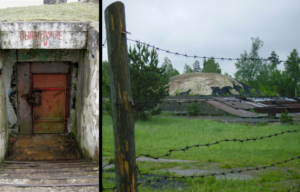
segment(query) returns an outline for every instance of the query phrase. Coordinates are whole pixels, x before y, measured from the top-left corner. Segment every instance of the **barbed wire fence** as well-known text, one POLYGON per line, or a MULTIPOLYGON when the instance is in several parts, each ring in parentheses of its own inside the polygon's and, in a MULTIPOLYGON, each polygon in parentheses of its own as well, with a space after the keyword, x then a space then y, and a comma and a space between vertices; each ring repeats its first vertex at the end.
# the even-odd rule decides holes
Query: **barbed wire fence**
MULTIPOLYGON (((247 61, 245 60, 258 61, 263 61, 270 62, 274 61, 272 59, 258 58, 250 57, 252 58, 238 58, 240 57, 234 58, 216 57, 210 56, 212 57, 200 56, 194 55, 194 56, 186 54, 176 52, 172 51, 171 51, 157 47, 153 46, 155 45, 150 45, 150 43, 144 43, 139 40, 135 40, 127 38, 128 41, 134 42, 138 44, 140 44, 138 43, 148 46, 146 47, 151 47, 158 51, 160 51, 164 52, 168 54, 172 54, 176 56, 182 56, 187 58, 191 58, 198 59, 196 58, 203 59, 209 59, 225 61, 225 60, 230 61, 238 61, 242 60, 247 61)), ((278 60, 278 64, 287 62, 287 60, 278 60)), ((103 42, 102 47, 105 47, 106 40, 105 38, 104 44, 103 42)), ((297 61, 300 62, 300 59, 297 61)))
MULTIPOLYGON (((140 154, 135 158, 143 157, 141 156, 146 157, 157 160, 161 158, 168 157, 170 157, 173 152, 182 151, 184 152, 190 149, 191 148, 208 147, 214 145, 220 144, 223 142, 240 142, 240 143, 252 141, 257 141, 262 140, 267 138, 276 137, 280 135, 282 135, 286 133, 296 133, 300 132, 300 130, 296 130, 297 129, 293 130, 283 131, 279 133, 276 133, 264 136, 255 137, 253 138, 239 139, 233 138, 235 139, 225 139, 216 141, 211 143, 201 144, 197 144, 189 146, 187 145, 186 147, 174 149, 169 149, 167 153, 163 155, 158 156, 154 156, 149 154, 140 154)), ((110 162, 102 167, 102 171, 106 166, 113 164, 114 164, 111 160, 110 162)))
MULTIPOLYGON (((169 149, 167 153, 163 155, 154 156, 149 154, 139 154, 136 158, 142 157, 146 157, 157 160, 166 157, 170 157, 173 152, 183 151, 184 152, 190 149, 190 148, 209 147, 209 146, 219 144, 223 142, 238 142, 242 143, 250 141, 255 141, 262 140, 266 138, 276 137, 276 136, 285 134, 286 133, 296 133, 300 131, 300 130, 291 130, 287 131, 283 131, 280 133, 271 134, 266 136, 262 136, 253 138, 239 139, 226 139, 217 141, 212 143, 202 144, 198 144, 184 147, 184 148, 173 149, 169 149)), ((267 166, 263 166, 251 168, 236 170, 232 170, 228 172, 214 173, 198 175, 188 176, 164 176, 163 180, 173 179, 192 178, 201 178, 215 176, 224 176, 228 174, 240 173, 250 171, 256 170, 260 170, 272 167, 289 162, 295 160, 300 159, 300 155, 284 161, 275 163, 267 166)), ((157 50, 158 51, 162 51, 169 54, 173 54, 179 56, 183 56, 187 58, 192 58, 209 59, 225 61, 225 60, 232 61, 248 60, 255 61, 259 61, 272 62, 272 59, 256 58, 226 58, 220 57, 220 58, 201 56, 194 55, 194 56, 189 55, 176 52, 174 52, 150 45, 137 40, 127 39, 128 40, 136 43, 140 43, 157 50)), ((143 183, 139 182, 138 185, 139 186, 143 184, 149 184, 152 182, 158 182, 162 180, 162 179, 156 177, 148 180, 143 183)), ((288 190, 289 192, 295 190, 300 191, 300 183, 299 185, 295 185, 290 189, 288 190)), ((144 100, 142 101, 132 101, 137 103, 142 102, 156 101, 161 102, 160 100, 144 100)), ((111 188, 104 188, 102 185, 102 191, 107 190, 112 190, 116 189, 116 186, 111 188)), ((102 167, 102 171, 107 166, 115 163, 112 161, 102 167)), ((241 102, 241 100, 236 100, 238 101, 232 100, 227 100, 230 102, 241 102)), ((102 43, 102 48, 105 47, 106 42, 106 38, 103 44, 102 43)), ((283 60, 278 60, 278 63, 287 62, 283 60)), ((140 177, 142 175, 137 167, 140 177)), ((187 101, 187 103, 191 103, 193 101, 187 101)), ((264 96, 263 98, 270 98, 264 96)), ((260 98, 262 97, 254 97, 256 98, 260 98)), ((206 101, 210 101, 207 98, 206 101)), ((171 103, 168 100, 167 103, 171 103)), ((216 99, 211 99, 216 101, 216 99)))
MULTIPOLYGON (((141 154, 135 157, 137 158, 142 157, 142 156, 157 160, 161 158, 168 157, 170 157, 173 152, 183 151, 184 152, 190 149, 191 148, 208 147, 212 145, 215 145, 220 144, 223 142, 238 142, 242 143, 252 141, 257 141, 262 140, 267 138, 276 137, 280 135, 282 135, 286 133, 296 133, 300 132, 300 130, 293 130, 283 131, 279 133, 276 133, 264 136, 255 137, 253 138, 239 139, 233 138, 235 139, 226 139, 220 140, 210 143, 202 144, 198 144, 184 147, 184 148, 171 149, 170 148, 166 154, 158 156, 154 156, 149 154, 141 154)), ((290 159, 279 162, 266 166, 251 168, 236 170, 232 170, 228 172, 216 173, 198 175, 188 176, 171 176, 173 177, 164 176, 165 180, 169 179, 188 178, 198 178, 196 177, 202 178, 212 176, 224 175, 229 174, 240 173, 248 171, 265 169, 289 162, 295 160, 300 159, 300 156, 296 157, 294 157, 290 159)), ((158 182, 162 180, 158 178, 154 178, 142 183, 138 182, 138 186, 142 184, 148 183, 149 184, 154 181, 158 182)), ((115 163, 111 160, 110 162, 102 167, 102 172, 105 167, 115 163)), ((102 191, 107 190, 111 190, 116 189, 116 186, 112 188, 106 188, 102 187, 102 191)), ((142 174, 138 170, 140 177, 142 174)), ((292 190, 296 189, 295 185, 292 190)))

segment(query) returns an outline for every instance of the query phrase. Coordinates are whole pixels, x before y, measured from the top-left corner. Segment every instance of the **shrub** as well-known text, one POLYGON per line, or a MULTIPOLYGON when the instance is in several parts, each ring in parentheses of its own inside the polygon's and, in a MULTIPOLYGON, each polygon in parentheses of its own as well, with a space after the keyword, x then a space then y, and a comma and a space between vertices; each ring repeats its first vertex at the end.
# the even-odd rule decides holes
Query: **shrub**
POLYGON ((104 103, 104 108, 109 115, 112 116, 112 111, 111 104, 109 99, 107 99, 104 103))
POLYGON ((157 115, 161 114, 162 110, 162 108, 158 108, 156 109, 152 109, 151 111, 151 115, 157 115))
POLYGON ((288 115, 288 112, 285 108, 285 113, 281 113, 280 122, 283 123, 288 123, 289 122, 292 126, 293 122, 293 117, 290 115, 288 115))
POLYGON ((244 92, 244 89, 243 88, 239 90, 239 96, 243 96, 244 92))
POLYGON ((250 95, 254 97, 257 96, 257 93, 253 87, 250 91, 250 95))
POLYGON ((190 116, 199 116, 201 111, 200 107, 200 103, 197 102, 197 99, 194 99, 193 103, 189 106, 187 108, 187 115, 190 116))
POLYGON ((151 115, 151 113, 147 113, 143 111, 142 111, 138 113, 137 119, 144 120, 145 121, 150 119, 151 115))

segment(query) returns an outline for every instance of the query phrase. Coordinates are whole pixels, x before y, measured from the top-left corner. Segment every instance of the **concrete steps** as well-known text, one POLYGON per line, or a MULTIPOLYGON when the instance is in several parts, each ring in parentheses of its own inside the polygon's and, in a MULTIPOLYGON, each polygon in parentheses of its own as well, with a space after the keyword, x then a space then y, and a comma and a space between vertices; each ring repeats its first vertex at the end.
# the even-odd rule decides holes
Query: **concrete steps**
POLYGON ((5 191, 9 192, 28 191, 34 192, 47 191, 74 192, 78 191, 85 192, 90 192, 99 191, 99 165, 86 160, 63 160, 59 161, 4 161, 0 168, 0 192, 5 191))

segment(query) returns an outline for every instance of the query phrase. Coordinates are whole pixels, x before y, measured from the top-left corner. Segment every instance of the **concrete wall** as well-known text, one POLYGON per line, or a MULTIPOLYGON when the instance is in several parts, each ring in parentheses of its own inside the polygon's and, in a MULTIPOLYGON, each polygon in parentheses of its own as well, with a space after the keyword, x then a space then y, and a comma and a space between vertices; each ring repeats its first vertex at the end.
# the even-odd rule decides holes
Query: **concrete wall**
POLYGON ((88 22, 23 22, 5 23, 5 22, 0 24, 1 37, 0 46, 3 49, 62 49, 86 49, 88 22))
POLYGON ((6 127, 7 124, 5 106, 5 98, 3 88, 3 52, 4 51, 0 50, 0 165, 3 161, 6 153, 7 148, 8 138, 8 132, 6 127))
POLYGON ((1 156, 8 140, 8 134, 18 134, 18 121, 17 114, 14 110, 13 106, 9 100, 9 94, 11 87, 13 68, 16 62, 47 62, 64 61, 73 63, 70 108, 70 116, 68 120, 67 130, 73 133, 84 155, 89 158, 99 163, 99 26, 98 22, 89 24, 77 22, 17 22, 15 23, 0 23, 0 47, 5 50, 0 49, 3 53, 1 57, 2 61, 1 66, 3 66, 3 76, 1 76, 0 99, 0 118, 2 118, 0 130, 0 161, 2 156, 1 156))
POLYGON ((99 26, 97 22, 89 27, 88 38, 88 49, 82 53, 82 60, 80 61, 78 79, 78 91, 76 109, 76 120, 77 124, 76 137, 83 152, 86 157, 91 159, 99 163, 99 26))

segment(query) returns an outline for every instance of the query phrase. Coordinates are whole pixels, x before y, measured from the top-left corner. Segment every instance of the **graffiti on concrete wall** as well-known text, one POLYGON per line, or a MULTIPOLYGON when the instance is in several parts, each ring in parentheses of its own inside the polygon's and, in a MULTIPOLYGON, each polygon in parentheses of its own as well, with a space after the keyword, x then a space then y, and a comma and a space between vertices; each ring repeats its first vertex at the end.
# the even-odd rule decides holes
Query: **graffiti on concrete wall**
POLYGON ((20 41, 24 41, 29 40, 33 42, 34 46, 46 46, 50 47, 50 42, 48 41, 57 40, 61 41, 62 39, 62 31, 20 31, 20 41))

